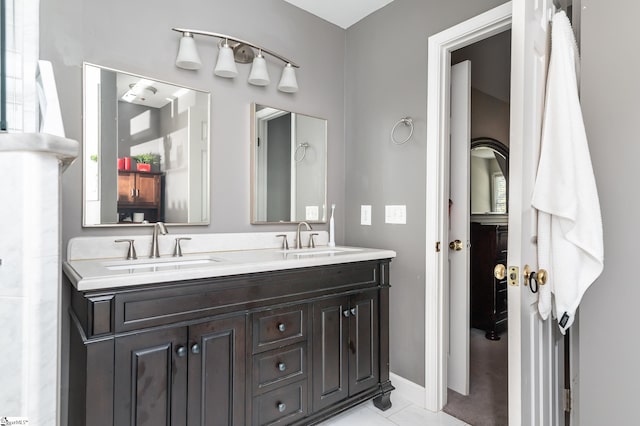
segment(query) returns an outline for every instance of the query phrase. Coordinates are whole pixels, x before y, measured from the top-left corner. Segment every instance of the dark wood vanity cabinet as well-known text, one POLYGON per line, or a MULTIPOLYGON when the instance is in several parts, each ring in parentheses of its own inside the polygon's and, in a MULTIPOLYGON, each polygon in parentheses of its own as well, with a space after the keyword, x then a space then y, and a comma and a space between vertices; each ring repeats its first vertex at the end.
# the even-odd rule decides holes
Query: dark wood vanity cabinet
POLYGON ((314 410, 319 410, 378 385, 379 376, 378 363, 378 298, 376 292, 366 292, 352 296, 336 298, 314 303, 313 307, 314 341, 314 376, 314 393, 313 404, 314 410))
POLYGON ((471 231, 470 292, 471 306, 471 326, 485 331, 487 339, 498 340, 500 333, 506 330, 507 324, 507 285, 506 278, 500 280, 494 277, 494 268, 497 263, 506 265, 507 255, 507 245, 508 227, 504 225, 487 225, 471 222, 471 231))
POLYGON ((345 264, 84 292, 71 288, 72 297, 70 346, 69 425, 174 425, 307 425, 317 423, 344 409, 370 399, 382 410, 389 408, 392 386, 389 380, 388 331, 388 259, 345 264))
POLYGON ((243 349, 245 326, 245 316, 216 320, 185 327, 173 327, 155 331, 144 332, 115 338, 114 411, 114 425, 210 425, 214 424, 227 425, 243 423, 244 411, 242 406, 232 403, 244 397, 245 358, 243 349))

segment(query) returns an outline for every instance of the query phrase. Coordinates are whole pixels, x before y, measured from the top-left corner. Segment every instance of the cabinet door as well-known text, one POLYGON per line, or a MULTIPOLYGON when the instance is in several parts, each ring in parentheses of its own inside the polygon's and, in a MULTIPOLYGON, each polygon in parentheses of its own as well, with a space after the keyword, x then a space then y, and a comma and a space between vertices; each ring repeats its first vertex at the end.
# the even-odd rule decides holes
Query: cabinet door
POLYGON ((147 175, 143 173, 138 173, 136 179, 136 203, 150 204, 154 205, 159 202, 160 184, 160 177, 157 175, 147 175))
POLYGON ((187 355, 186 347, 187 335, 187 327, 179 327, 115 338, 115 345, 114 420, 114 424, 120 426, 163 426, 171 426, 186 425, 187 355))
POLYGON ((244 425, 245 369, 245 316, 217 320, 189 327, 189 377, 188 426, 219 426, 244 425))
POLYGON ((313 303, 313 410, 317 411, 348 397, 348 348, 349 316, 349 297, 341 297, 313 303))
POLYGON ((133 203, 135 200, 135 173, 130 173, 118 172, 118 202, 123 203, 133 203))
POLYGON ((351 297, 350 310, 349 345, 349 397, 377 385, 379 381, 379 343, 378 292, 374 291, 355 295, 351 297))

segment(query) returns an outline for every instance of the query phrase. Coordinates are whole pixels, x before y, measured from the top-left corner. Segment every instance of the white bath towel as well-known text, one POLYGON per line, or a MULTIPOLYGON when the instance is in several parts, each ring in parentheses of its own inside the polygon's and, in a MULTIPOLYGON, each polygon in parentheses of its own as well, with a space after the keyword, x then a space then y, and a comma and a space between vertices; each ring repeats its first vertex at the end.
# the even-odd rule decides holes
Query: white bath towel
POLYGON ((595 179, 591 162, 578 94, 579 56, 573 32, 566 14, 562 10, 554 16, 552 23, 552 37, 551 54, 548 73, 540 158, 532 202, 533 207, 538 210, 538 266, 548 271, 547 285, 540 286, 538 308, 541 315, 545 320, 553 309, 563 335, 574 320, 574 315, 584 293, 603 271, 603 239, 601 214, 595 179))

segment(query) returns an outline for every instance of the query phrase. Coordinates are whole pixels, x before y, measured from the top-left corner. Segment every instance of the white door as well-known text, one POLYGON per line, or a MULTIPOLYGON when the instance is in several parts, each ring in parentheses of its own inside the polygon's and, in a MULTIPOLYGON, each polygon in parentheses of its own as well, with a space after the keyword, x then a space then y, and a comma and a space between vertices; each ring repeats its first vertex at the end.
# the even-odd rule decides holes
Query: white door
POLYGON ((524 283, 523 268, 526 263, 533 270, 537 270, 536 239, 536 212, 531 206, 532 194, 539 156, 545 82, 549 49, 550 19, 554 9, 552 0, 514 0, 512 12, 512 45, 509 190, 508 276, 512 267, 518 268, 517 285, 508 285, 509 393, 509 425, 562 425, 563 421, 559 405, 560 398, 559 387, 562 365, 559 361, 561 345, 551 321, 542 321, 537 311, 537 298, 524 283))
POLYGON ((464 61, 451 67, 451 98, 450 189, 449 238, 450 244, 449 253, 449 349, 447 367, 449 388, 463 395, 469 395, 469 331, 470 327, 469 252, 469 174, 471 102, 471 61, 464 61))

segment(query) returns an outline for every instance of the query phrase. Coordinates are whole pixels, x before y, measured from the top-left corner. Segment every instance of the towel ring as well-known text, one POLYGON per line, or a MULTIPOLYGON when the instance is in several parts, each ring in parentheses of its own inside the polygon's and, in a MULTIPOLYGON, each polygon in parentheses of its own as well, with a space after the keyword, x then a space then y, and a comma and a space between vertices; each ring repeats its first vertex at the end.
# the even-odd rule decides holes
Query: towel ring
POLYGON ((306 143, 299 143, 295 150, 294 155, 295 162, 299 162, 303 161, 306 156, 307 149, 310 145, 309 144, 305 142, 306 143), (298 157, 298 153, 301 148, 302 150, 302 155, 299 159, 298 157))
POLYGON ((391 131, 391 139, 393 143, 397 145, 401 145, 407 142, 411 137, 414 131, 414 127, 412 118, 408 117, 404 117, 397 121, 393 127, 391 131), (398 141, 395 137, 395 132, 399 124, 403 123, 406 126, 410 126, 410 131, 408 136, 404 140, 398 141))

